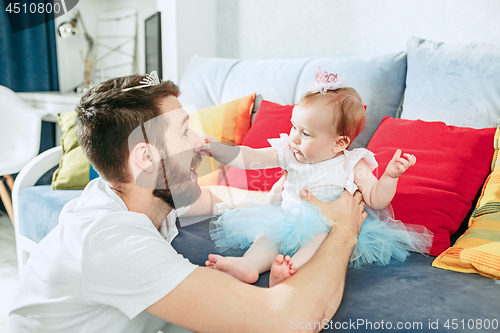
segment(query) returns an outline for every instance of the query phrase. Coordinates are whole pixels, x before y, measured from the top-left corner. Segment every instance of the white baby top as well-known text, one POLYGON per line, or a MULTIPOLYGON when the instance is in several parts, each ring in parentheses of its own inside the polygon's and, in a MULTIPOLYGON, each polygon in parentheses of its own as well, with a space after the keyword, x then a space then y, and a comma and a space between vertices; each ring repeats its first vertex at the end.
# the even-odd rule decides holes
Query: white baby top
POLYGON ((325 201, 335 200, 346 188, 352 194, 358 189, 354 181, 354 175, 353 168, 363 157, 373 171, 378 165, 373 153, 367 150, 362 148, 351 151, 344 150, 344 154, 331 159, 316 163, 309 164, 299 162, 296 158, 289 144, 289 138, 287 134, 280 134, 280 139, 269 139, 268 142, 277 150, 280 167, 288 172, 287 180, 284 185, 284 189, 282 195, 282 208, 290 212, 295 215, 299 213, 302 200, 299 197, 300 190, 306 189, 319 199, 325 201))
POLYGON ((175 251, 170 243, 178 232, 175 223, 176 217, 185 213, 190 207, 173 210, 163 222, 160 233, 146 215, 129 211, 121 198, 112 191, 104 180, 99 178, 89 183, 80 197, 71 201, 64 206, 59 219, 59 224, 41 241, 36 250, 30 257, 22 273, 10 315, 10 331, 18 332, 156 332, 167 323, 143 310, 165 296, 187 277, 197 267, 175 251))

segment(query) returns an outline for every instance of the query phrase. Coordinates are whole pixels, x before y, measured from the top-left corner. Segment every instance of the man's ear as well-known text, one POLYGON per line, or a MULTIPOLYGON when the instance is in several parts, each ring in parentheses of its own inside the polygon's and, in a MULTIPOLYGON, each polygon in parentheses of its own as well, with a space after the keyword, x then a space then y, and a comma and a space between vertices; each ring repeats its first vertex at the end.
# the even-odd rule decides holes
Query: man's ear
POLYGON ((133 149, 131 153, 132 164, 133 163, 141 169, 148 173, 152 173, 156 167, 154 165, 155 159, 153 155, 154 153, 151 146, 145 142, 141 142, 136 144, 133 149))
POLYGON ((336 141, 335 143, 334 150, 339 151, 346 149, 350 144, 350 138, 346 136, 339 136, 336 141))

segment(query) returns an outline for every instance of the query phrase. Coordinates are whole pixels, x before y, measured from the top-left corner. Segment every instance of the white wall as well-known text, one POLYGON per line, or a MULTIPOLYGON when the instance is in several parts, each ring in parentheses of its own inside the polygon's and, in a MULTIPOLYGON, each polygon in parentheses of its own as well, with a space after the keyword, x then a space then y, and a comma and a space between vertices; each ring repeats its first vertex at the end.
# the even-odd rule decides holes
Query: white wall
POLYGON ((74 14, 75 9, 79 9, 87 30, 90 36, 95 39, 97 28, 97 19, 100 7, 98 0, 85 0, 79 2, 77 6, 67 13, 55 19, 54 22, 56 30, 56 43, 60 91, 67 92, 73 88, 83 85, 84 71, 84 67, 80 51, 85 56, 87 49, 87 44, 82 34, 76 35, 66 39, 62 39, 57 32, 58 26, 63 22, 71 20, 74 14))
MULTIPOLYGON (((163 64, 163 79, 168 79, 179 82, 193 55, 216 56, 216 0, 108 0, 104 1, 94 0, 80 1, 72 11, 55 20, 56 30, 60 23, 70 20, 75 10, 79 9, 89 33, 96 43, 97 39, 97 19, 100 13, 121 9, 134 8, 138 11, 138 19, 136 63, 136 73, 145 73, 144 20, 157 11, 162 11, 162 42, 163 64)), ((83 35, 78 35, 64 40, 57 36, 56 41, 57 48, 60 90, 66 92, 83 84, 84 65, 81 59, 80 52, 86 53, 87 45, 83 35)))
POLYGON ((216 5, 215 0, 178 0, 176 9, 177 17, 177 36, 178 58, 178 80, 181 78, 193 55, 211 56, 212 57, 216 56, 216 5))
MULTIPOLYGON (((97 18, 100 12, 131 7, 138 9, 137 72, 144 73, 144 20, 158 10, 162 12, 163 78, 179 82, 193 54, 237 58, 268 58, 323 57, 378 54, 405 50, 407 38, 414 36, 440 41, 457 42, 500 42, 500 1, 496 0, 280 0, 109 0, 86 0, 79 2, 76 8, 80 9, 89 33, 96 38, 97 18)), ((86 43, 82 35, 63 40, 57 36, 58 63, 61 91, 67 91, 83 83, 83 65, 80 54, 86 50, 86 43)), ((56 27, 62 22, 71 18, 71 12, 55 20, 56 27)))
MULTIPOLYGON (((136 0, 109 0, 105 1, 93 0, 86 0, 80 1, 76 7, 68 13, 56 19, 55 22, 56 30, 60 23, 70 20, 73 16, 75 9, 79 9, 87 30, 90 36, 94 39, 94 43, 97 43, 97 27, 99 14, 104 12, 127 8, 137 8, 138 20, 136 48, 136 72, 141 73, 145 72, 144 22, 146 18, 153 14, 157 11, 155 0, 141 0, 140 2, 136 0)), ((82 34, 64 40, 57 35, 56 42, 58 57, 59 81, 60 91, 66 92, 83 84, 84 67, 80 54, 80 50, 85 55, 87 48, 87 44, 82 34)))
POLYGON ((378 54, 405 50, 407 38, 414 36, 440 41, 459 42, 500 42, 500 1, 495 0, 309 0, 251 0, 218 0, 217 23, 219 28, 229 20, 237 20, 236 33, 226 33, 222 29, 217 29, 217 52, 219 56, 243 58, 275 58, 339 56, 378 54))
POLYGON ((175 82, 179 82, 192 57, 197 54, 199 55, 212 57, 216 56, 216 4, 215 0, 157 0, 157 9, 162 12, 162 45, 163 67, 163 79, 171 80, 175 82))
POLYGON ((156 4, 155 0, 108 0, 99 2, 102 12, 128 8, 135 8, 137 11, 137 29, 136 50, 137 48, 136 57, 136 73, 145 73, 145 38, 144 33, 145 27, 144 23, 147 18, 157 12, 156 4))

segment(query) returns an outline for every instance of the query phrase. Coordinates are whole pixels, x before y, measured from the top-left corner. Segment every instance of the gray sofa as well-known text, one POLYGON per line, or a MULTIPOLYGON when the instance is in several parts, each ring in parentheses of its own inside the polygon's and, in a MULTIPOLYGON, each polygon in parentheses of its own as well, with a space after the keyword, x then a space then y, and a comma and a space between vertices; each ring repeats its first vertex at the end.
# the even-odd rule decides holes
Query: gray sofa
MULTIPOLYGON (((480 90, 493 84, 500 90, 500 46, 490 46, 442 44, 416 39, 410 39, 407 52, 366 57, 246 60, 195 57, 191 62, 180 84, 182 94, 179 101, 185 106, 195 104, 198 109, 223 103, 256 92, 260 98, 282 104, 293 104, 301 97, 318 67, 344 75, 361 96, 368 108, 366 128, 351 147, 365 147, 384 116, 401 117, 408 119, 439 120, 451 125, 477 127, 495 127, 500 116, 500 92, 491 94, 491 89, 483 89, 487 97, 482 96, 480 90), (460 74, 469 75, 470 70, 475 73, 467 81, 477 87, 476 103, 472 104, 459 86, 460 74), (432 84, 449 81, 444 88, 432 84), (469 52, 479 52, 481 56, 470 56, 469 52)), ((474 330, 467 327, 468 319, 500 320, 500 285, 493 280, 476 274, 466 274, 438 269, 430 266, 435 257, 413 254, 403 263, 394 263, 383 267, 374 265, 355 270, 349 268, 343 302, 331 321, 323 323, 325 331, 334 330, 344 331, 357 330, 364 332, 391 330, 398 332, 448 332, 447 320, 450 328, 453 319, 458 320, 460 326, 453 332, 469 332, 474 330)), ((33 186, 39 177, 55 166, 61 155, 60 148, 55 148, 28 165, 20 174, 21 179, 14 191, 14 207, 18 223, 16 235, 27 248, 20 248, 20 267, 39 241, 57 224, 57 217, 64 203, 79 195, 79 191, 52 191, 49 186, 33 186)), ((203 265, 209 253, 217 253, 208 233, 208 219, 182 227, 172 246, 195 264, 203 265)), ((467 218, 457 233, 451 236, 452 242, 466 229, 467 218)), ((267 273, 262 275, 256 285, 267 287, 267 273)), ((298 323, 292 321, 286 324, 297 329, 309 323, 298 323)), ((224 255, 242 255, 243 251, 231 250, 224 255)))

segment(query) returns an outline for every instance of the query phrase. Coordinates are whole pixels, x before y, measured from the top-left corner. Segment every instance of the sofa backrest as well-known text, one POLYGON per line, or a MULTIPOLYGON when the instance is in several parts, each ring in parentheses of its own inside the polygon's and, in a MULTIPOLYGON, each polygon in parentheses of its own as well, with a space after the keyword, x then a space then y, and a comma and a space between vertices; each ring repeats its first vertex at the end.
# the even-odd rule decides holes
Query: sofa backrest
POLYGON ((366 57, 347 57, 333 58, 244 60, 217 58, 194 57, 188 67, 180 84, 181 92, 180 100, 183 105, 195 105, 199 109, 226 102, 256 92, 264 99, 281 104, 295 104, 306 91, 308 83, 315 80, 314 74, 320 65, 322 70, 336 73, 345 77, 351 86, 357 90, 367 108, 367 120, 364 131, 352 143, 351 148, 365 147, 384 116, 390 116, 395 117, 403 97, 406 75, 406 52, 366 57))

